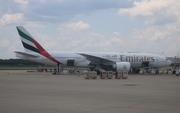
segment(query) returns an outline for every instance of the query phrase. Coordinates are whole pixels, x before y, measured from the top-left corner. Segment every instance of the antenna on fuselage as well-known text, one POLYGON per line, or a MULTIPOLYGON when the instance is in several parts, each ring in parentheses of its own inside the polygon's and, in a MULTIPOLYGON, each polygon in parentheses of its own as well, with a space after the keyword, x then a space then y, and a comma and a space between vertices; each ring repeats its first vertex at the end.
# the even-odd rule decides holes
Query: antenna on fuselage
POLYGON ((162 51, 161 55, 165 56, 166 57, 165 53, 162 51))

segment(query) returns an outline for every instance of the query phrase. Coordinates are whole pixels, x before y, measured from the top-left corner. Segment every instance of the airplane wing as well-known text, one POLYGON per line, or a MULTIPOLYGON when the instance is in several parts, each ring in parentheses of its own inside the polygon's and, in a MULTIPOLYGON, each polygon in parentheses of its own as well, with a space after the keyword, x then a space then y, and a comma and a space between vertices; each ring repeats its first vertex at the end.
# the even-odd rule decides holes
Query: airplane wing
POLYGON ((14 51, 15 53, 28 57, 32 57, 36 58, 40 56, 28 53, 18 51, 14 51))
POLYGON ((82 53, 78 53, 81 55, 85 57, 90 61, 91 61, 91 64, 111 64, 115 62, 107 59, 105 59, 100 57, 87 54, 82 53))

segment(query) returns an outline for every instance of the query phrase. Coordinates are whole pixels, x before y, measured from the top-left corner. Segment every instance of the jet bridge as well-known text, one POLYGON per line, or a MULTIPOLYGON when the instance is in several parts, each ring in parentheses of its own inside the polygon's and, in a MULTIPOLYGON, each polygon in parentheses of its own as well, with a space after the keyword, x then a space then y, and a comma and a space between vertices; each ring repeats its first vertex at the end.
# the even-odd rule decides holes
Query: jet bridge
POLYGON ((178 71, 180 68, 180 56, 175 56, 177 57, 166 57, 173 63, 171 64, 173 71, 172 69, 173 73, 174 74, 175 74, 177 69, 178 71))
POLYGON ((166 58, 172 62, 172 64, 176 64, 180 65, 180 57, 168 57, 166 58))

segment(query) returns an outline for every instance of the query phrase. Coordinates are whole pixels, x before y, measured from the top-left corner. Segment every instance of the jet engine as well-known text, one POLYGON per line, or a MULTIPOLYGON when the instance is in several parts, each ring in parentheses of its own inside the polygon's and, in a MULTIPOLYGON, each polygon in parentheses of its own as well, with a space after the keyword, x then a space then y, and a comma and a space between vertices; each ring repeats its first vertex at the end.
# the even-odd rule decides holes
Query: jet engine
POLYGON ((115 69, 117 71, 129 71, 130 69, 130 63, 128 62, 117 62, 117 63, 113 65, 113 69, 115 69))

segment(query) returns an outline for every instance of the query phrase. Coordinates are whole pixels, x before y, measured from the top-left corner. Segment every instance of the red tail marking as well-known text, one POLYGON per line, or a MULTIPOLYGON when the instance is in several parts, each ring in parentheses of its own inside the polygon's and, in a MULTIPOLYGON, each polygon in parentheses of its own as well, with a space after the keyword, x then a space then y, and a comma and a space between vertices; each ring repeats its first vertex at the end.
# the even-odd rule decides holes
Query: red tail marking
MULTIPOLYGON (((31 38, 33 43, 34 43, 42 55, 54 62, 58 63, 59 62, 55 59, 45 50, 44 49, 41 45, 32 38, 31 38)), ((61 62, 60 64, 62 64, 61 62)), ((63 65, 64 65, 64 64, 63 63, 63 65)))

